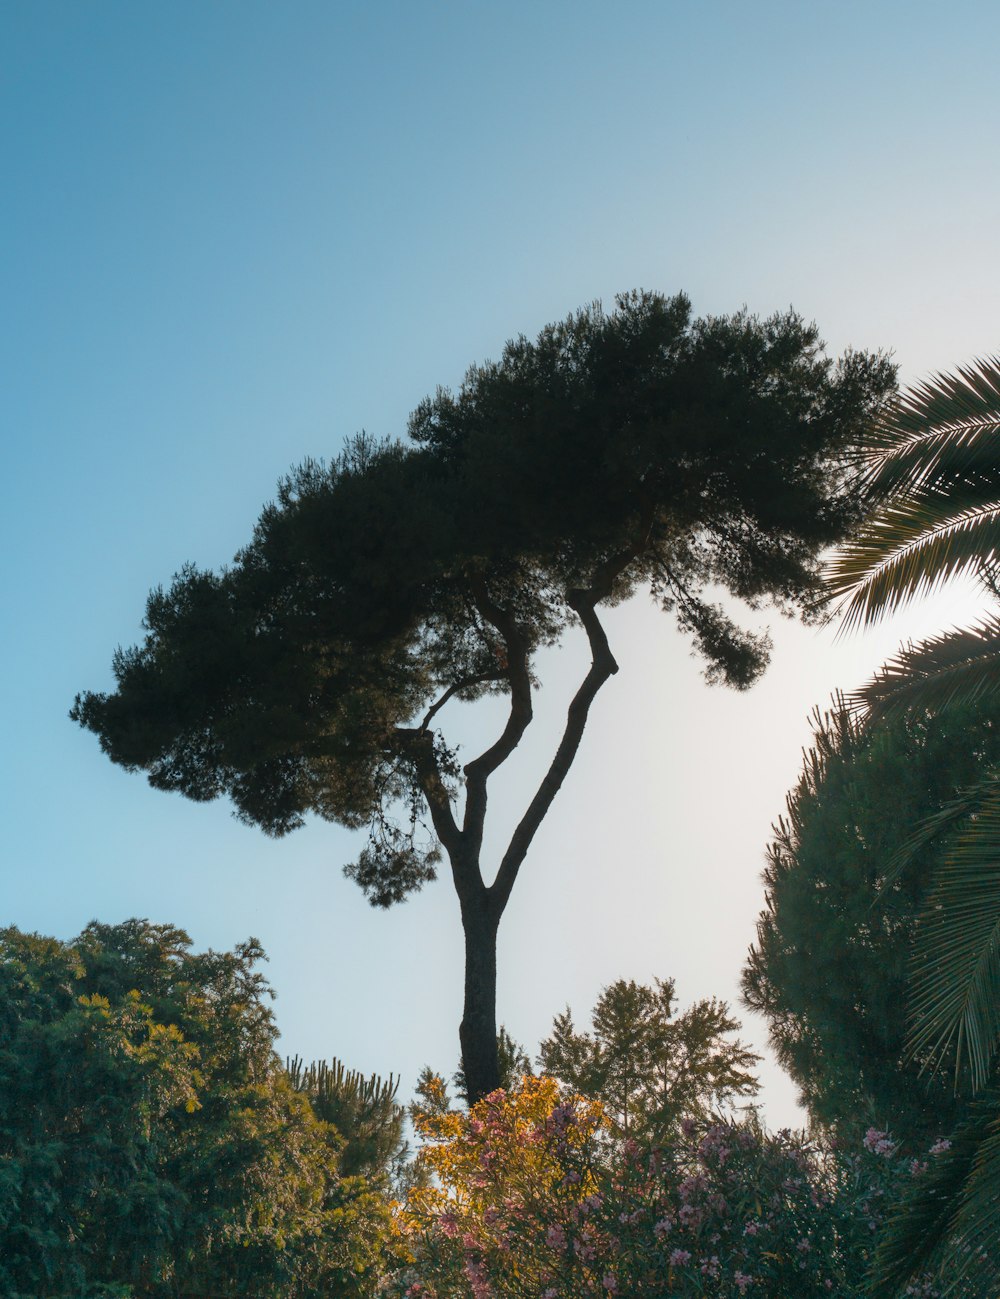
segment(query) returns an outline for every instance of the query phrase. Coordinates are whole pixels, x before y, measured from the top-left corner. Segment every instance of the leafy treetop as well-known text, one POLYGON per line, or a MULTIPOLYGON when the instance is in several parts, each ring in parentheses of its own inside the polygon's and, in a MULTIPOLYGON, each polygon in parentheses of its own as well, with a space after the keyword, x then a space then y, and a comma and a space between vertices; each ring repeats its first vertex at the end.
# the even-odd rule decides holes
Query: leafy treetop
POLYGON ((296 1092, 276 1056, 268 986, 255 967, 262 950, 252 939, 230 952, 192 953, 186 933, 172 926, 132 920, 116 926, 91 923, 73 943, 0 929, 0 1293, 12 1296, 80 1296, 91 1299, 137 1294, 164 1299, 180 1294, 228 1299, 299 1299, 318 1294, 369 1296, 390 1248, 391 1229, 384 1181, 345 1177, 339 1158, 358 1144, 314 1116, 305 1097, 296 1092))
MULTIPOLYGON (((411 416, 408 445, 358 436, 330 465, 308 460, 285 480, 232 567, 216 575, 189 566, 148 598, 145 642, 114 656, 115 693, 78 696, 72 716, 96 733, 114 762, 147 772, 152 785, 204 801, 226 793, 241 818, 277 835, 299 826, 308 812, 370 831, 370 842, 350 871, 376 905, 390 905, 433 876, 440 840, 454 860, 461 833, 480 838, 487 777, 512 749, 529 720, 533 654, 581 621, 594 645, 603 640, 594 610, 645 585, 693 638, 711 679, 746 688, 767 663, 767 638, 740 630, 705 591, 720 586, 753 606, 766 599, 790 609, 808 604, 815 586, 817 553, 859 518, 862 503, 846 463, 894 382, 894 369, 883 357, 851 352, 835 365, 824 355, 816 329, 791 312, 762 321, 746 313, 692 321, 688 298, 635 292, 619 298, 611 314, 595 305, 507 347, 499 361, 470 369, 458 393, 440 390, 411 416), (511 719, 501 739, 462 771, 431 723, 448 698, 474 699, 489 691, 511 696, 511 719), (453 822, 449 801, 463 775, 468 805, 463 828, 453 822), (418 825, 429 808, 435 835, 422 837, 418 825)), ((519 861, 498 880, 498 905, 506 901, 519 861)))
POLYGON ((569 1009, 555 1018, 552 1035, 541 1044, 539 1058, 543 1071, 556 1076, 570 1093, 601 1100, 610 1123, 622 1136, 662 1142, 675 1135, 682 1118, 704 1121, 737 1098, 754 1096, 760 1088, 753 1071, 761 1058, 729 1036, 740 1027, 724 1002, 704 998, 676 1016, 674 980, 656 980, 652 986, 619 979, 603 990, 594 1007, 591 1032, 576 1032, 569 1009))

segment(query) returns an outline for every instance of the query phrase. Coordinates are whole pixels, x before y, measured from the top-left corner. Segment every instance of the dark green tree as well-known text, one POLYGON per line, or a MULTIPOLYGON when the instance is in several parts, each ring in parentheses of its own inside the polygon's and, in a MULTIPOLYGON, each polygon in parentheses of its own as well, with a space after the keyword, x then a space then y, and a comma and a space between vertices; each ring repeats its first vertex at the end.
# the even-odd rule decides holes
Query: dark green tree
POLYGON ((275 1053, 267 985, 255 967, 262 952, 252 940, 230 953, 192 953, 187 935, 174 927, 131 921, 119 926, 91 925, 71 944, 7 929, 0 933, 0 1294, 38 1299, 83 1299, 140 1294, 156 1299, 195 1296, 265 1299, 371 1295, 384 1259, 389 1226, 387 1201, 359 1178, 343 1177, 339 1165, 340 1135, 315 1118, 304 1098, 295 1092, 275 1053))
POLYGON ((767 664, 768 637, 741 631, 705 589, 723 590, 753 606, 771 601, 789 612, 810 606, 817 592, 817 554, 857 523, 864 501, 851 459, 894 384, 894 369, 884 357, 852 353, 834 365, 823 353, 816 329, 791 312, 762 321, 746 314, 692 321, 688 299, 633 292, 606 315, 598 305, 507 346, 500 361, 471 369, 457 395, 441 390, 413 412, 407 445, 358 438, 329 466, 308 461, 284 483, 231 568, 216 575, 188 567, 148 599, 144 643, 114 656, 115 692, 79 696, 72 713, 126 769, 145 770, 154 786, 204 800, 228 794, 241 818, 279 836, 302 824, 308 812, 368 832, 368 843, 348 871, 376 905, 389 906, 432 878, 443 851, 458 895, 467 947, 461 1053, 472 1099, 499 1085, 496 1045, 496 938, 499 923, 532 840, 573 763, 595 695, 618 669, 598 611, 645 587, 693 639, 710 679, 746 689, 767 664), (497 863, 481 861, 489 778, 514 752, 532 720, 536 654, 570 627, 583 628, 593 659, 571 702, 554 757, 497 863), (502 731, 463 767, 436 726, 445 704, 504 695, 510 706, 502 731))
POLYGON ((592 1032, 577 1033, 569 1008, 554 1020, 553 1034, 540 1045, 539 1064, 543 1071, 556 1077, 570 1092, 601 1101, 617 1136, 661 1143, 675 1135, 681 1118, 704 1121, 735 1100, 755 1095, 760 1088, 753 1071, 761 1058, 729 1036, 740 1028, 724 1002, 704 998, 676 1016, 674 980, 655 980, 653 987, 620 979, 603 990, 592 1012, 592 1032))
POLYGON ((944 851, 940 841, 928 841, 897 870, 899 856, 921 821, 941 811, 958 793, 1000 762, 1000 702, 981 702, 932 714, 916 712, 868 726, 842 703, 813 721, 814 741, 768 849, 764 879, 767 903, 743 976, 744 1003, 768 1018, 772 1045, 815 1122, 835 1130, 870 1122, 920 1146, 951 1130, 965 1107, 953 1094, 952 1080, 927 1069, 927 1056, 907 1053, 908 974, 929 883, 944 851))

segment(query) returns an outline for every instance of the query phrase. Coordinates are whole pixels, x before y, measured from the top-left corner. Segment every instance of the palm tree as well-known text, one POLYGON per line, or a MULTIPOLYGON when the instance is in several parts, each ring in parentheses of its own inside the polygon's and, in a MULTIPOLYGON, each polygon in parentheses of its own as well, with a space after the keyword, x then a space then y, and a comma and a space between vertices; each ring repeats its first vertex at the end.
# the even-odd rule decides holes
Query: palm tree
MULTIPOLYGON (((982 1096, 973 1118, 960 1131, 888 1235, 879 1255, 883 1293, 892 1294, 924 1266, 941 1265, 973 1273, 994 1289, 1000 1282, 1000 1091, 984 1091, 993 1075, 1000 1032, 1000 771, 994 771, 915 832, 909 852, 943 835, 948 843, 933 881, 914 953, 910 1051, 937 1062, 954 1047, 957 1086, 963 1075, 982 1096)), ((862 531, 830 564, 829 579, 847 627, 868 625, 960 575, 976 575, 989 598, 1000 596, 1000 359, 993 358, 932 379, 905 393, 876 432, 867 469, 877 508, 862 531)), ((852 699, 873 720, 907 709, 937 710, 1000 691, 1000 615, 988 614, 977 624, 904 646, 852 699)))

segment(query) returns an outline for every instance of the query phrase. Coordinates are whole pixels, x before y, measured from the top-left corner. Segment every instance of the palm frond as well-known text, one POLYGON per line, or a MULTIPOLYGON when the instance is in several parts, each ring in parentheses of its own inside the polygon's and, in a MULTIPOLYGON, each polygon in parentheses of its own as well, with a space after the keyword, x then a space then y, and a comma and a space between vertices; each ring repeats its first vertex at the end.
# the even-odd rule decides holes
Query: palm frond
POLYGON ((1000 357, 986 357, 977 359, 951 373, 939 373, 913 386, 900 396, 876 429, 872 441, 879 460, 892 456, 905 456, 914 450, 918 455, 938 432, 968 429, 1000 419, 1000 357))
POLYGON ((953 578, 989 566, 1000 554, 1000 482, 988 485, 988 491, 966 485, 945 495, 905 498, 889 503, 856 539, 831 559, 826 573, 832 599, 843 597, 840 607, 846 630, 859 625, 868 625, 918 597, 928 595, 953 578))
POLYGON ((903 394, 873 433, 868 448, 868 488, 879 510, 861 534, 836 555, 827 569, 833 599, 840 598, 847 625, 867 624, 957 574, 987 564, 1000 546, 1000 358, 987 358, 949 375, 938 375, 903 394))
POLYGON ((928 1169, 914 1182, 911 1193, 890 1220, 879 1243, 874 1262, 872 1299, 896 1299, 906 1285, 928 1272, 936 1272, 946 1280, 945 1293, 971 1274, 996 1294, 1000 1276, 1000 1092, 986 1094, 951 1138, 951 1148, 934 1157, 928 1169))
POLYGON ((997 443, 1000 438, 1000 408, 996 414, 957 425, 934 428, 917 439, 907 439, 868 458, 868 475, 870 486, 877 500, 896 496, 934 496, 948 492, 954 484, 998 483, 997 443))
POLYGON ((868 714, 870 720, 889 719, 908 709, 933 711, 974 702, 1000 691, 1000 616, 992 616, 966 629, 954 629, 916 644, 905 644, 892 659, 888 660, 870 681, 846 696, 848 707, 855 712, 868 714))
POLYGON ((941 807, 939 811, 921 821, 915 830, 888 860, 885 866, 879 893, 889 888, 901 874, 911 866, 922 851, 936 841, 954 833, 962 825, 967 823, 980 806, 997 778, 995 774, 991 773, 981 780, 963 790, 958 797, 941 807))
MULTIPOLYGON (((859 537, 836 556, 828 569, 829 586, 848 626, 867 625, 962 573, 978 573, 996 596, 1000 532, 1000 358, 990 358, 922 383, 903 395, 872 435, 865 481, 878 510, 859 537)), ((982 1089, 990 1077, 1000 1035, 1000 773, 993 772, 921 825, 888 867, 891 879, 916 852, 945 835, 949 840, 934 874, 913 950, 911 1053, 933 1066, 954 1053, 956 1076, 967 1066, 974 1088, 982 1089)), ((1000 1286, 1000 1093, 992 1092, 955 1136, 952 1149, 938 1158, 889 1225, 876 1259, 875 1296, 888 1299, 931 1267, 939 1271, 947 1293, 964 1278, 974 1279, 976 1293, 996 1295, 1000 1286)), ((904 649, 849 701, 870 720, 906 708, 938 710, 1000 691, 1000 618, 992 617, 967 630, 954 630, 904 649)))
POLYGON ((914 1025, 907 1049, 933 1062, 955 1048, 956 1072, 967 1063, 975 1089, 985 1086, 994 1060, 1000 1028, 1000 778, 995 773, 992 781, 983 781, 978 791, 981 797, 935 871, 914 949, 911 1008, 914 1025))
POLYGON ((962 1192, 955 1224, 955 1243, 946 1255, 946 1265, 954 1268, 956 1282, 970 1275, 989 1285, 995 1295, 1000 1284, 1000 1103, 994 1101, 983 1106, 982 1121, 985 1131, 974 1158, 973 1166, 962 1192))

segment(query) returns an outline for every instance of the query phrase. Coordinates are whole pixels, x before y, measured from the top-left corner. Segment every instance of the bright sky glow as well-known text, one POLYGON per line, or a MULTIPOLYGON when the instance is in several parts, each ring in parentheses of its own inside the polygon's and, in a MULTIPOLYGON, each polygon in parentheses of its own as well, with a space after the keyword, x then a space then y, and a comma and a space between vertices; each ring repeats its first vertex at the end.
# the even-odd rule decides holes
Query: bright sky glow
MULTIPOLYGON (((235 823, 224 805, 194 806, 116 770, 65 716, 77 690, 106 688, 113 647, 136 641, 146 592, 189 560, 218 567, 244 542, 279 476, 307 455, 332 455, 355 430, 402 434, 408 411, 438 384, 457 384, 466 366, 588 301, 634 287, 689 292, 697 314, 794 307, 818 322, 831 348, 892 348, 906 380, 997 350, 1000 97, 995 93, 1000 11, 993 3, 858 2, 510 0, 503 4, 240 0, 164 5, 38 1, 0 7, 0 146, 5 181, 0 249, 0 416, 9 486, 3 516, 5 887, 1 921, 69 938, 88 922, 140 915, 185 926, 198 946, 229 947, 252 932, 268 949, 284 1046, 307 1057, 337 1055, 360 1069, 402 1072, 406 1092, 423 1062, 450 1071, 456 1057, 462 961, 457 905, 445 880, 390 914, 373 912, 339 868, 358 851, 348 832, 316 824, 279 843, 235 823)), ((779 623, 770 674, 746 697, 707 687, 670 622, 638 603, 613 613, 612 640, 623 670, 600 696, 578 762, 525 867, 500 933, 500 1018, 531 1051, 567 1002, 581 1019, 607 981, 675 976, 682 1003, 713 994, 732 999, 762 898, 759 877, 768 832, 798 771, 810 709, 865 678, 898 643, 974 616, 979 597, 950 593, 850 639, 779 623)), ((581 656, 569 646, 554 664, 530 754, 539 766, 581 656)), ((773 1125, 796 1121, 791 1085, 771 1067, 764 1100, 773 1125)), ((521 761, 490 806, 509 825, 531 785, 521 761)), ((471 747, 479 730, 459 717, 471 747)))

